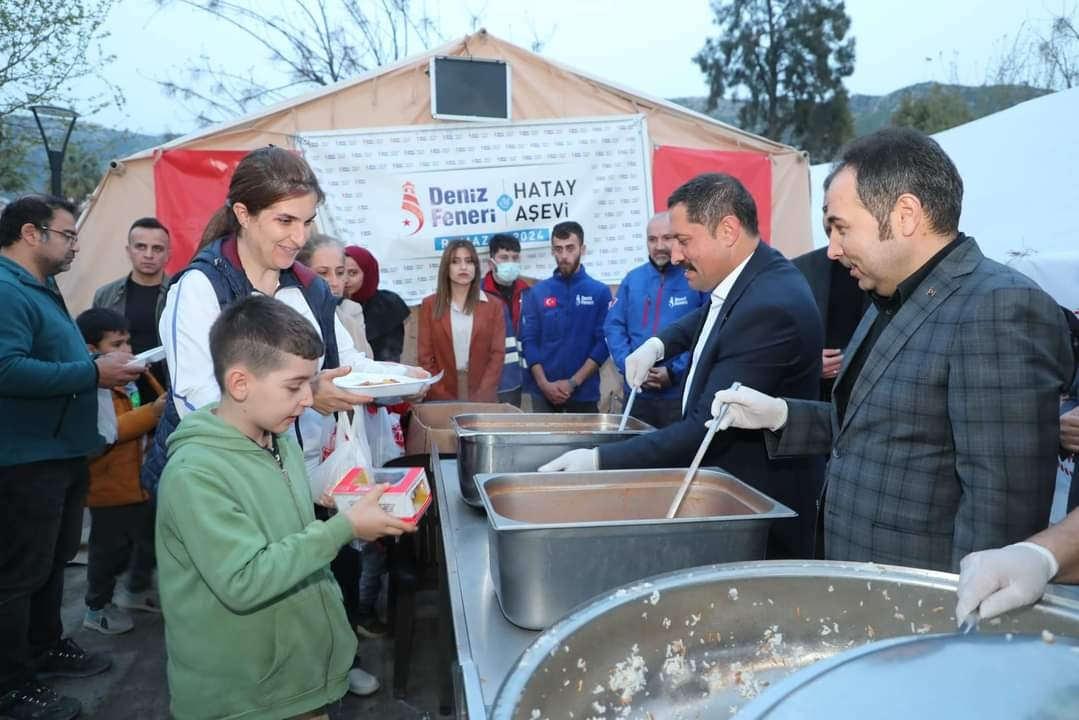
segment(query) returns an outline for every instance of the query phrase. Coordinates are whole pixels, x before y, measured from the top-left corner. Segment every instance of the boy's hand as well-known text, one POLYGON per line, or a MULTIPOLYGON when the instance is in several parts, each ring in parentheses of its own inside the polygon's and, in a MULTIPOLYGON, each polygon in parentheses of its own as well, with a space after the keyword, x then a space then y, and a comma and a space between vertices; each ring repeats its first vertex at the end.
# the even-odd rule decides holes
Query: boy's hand
POLYGON ((380 537, 387 535, 399 536, 407 532, 415 532, 416 526, 405 522, 388 514, 379 506, 378 500, 388 487, 383 484, 377 485, 346 512, 353 529, 354 536, 366 541, 372 541, 380 537))
POLYGON ((327 509, 336 510, 336 503, 333 497, 329 492, 324 490, 315 501, 315 503, 327 509))
POLYGON ((166 407, 166 403, 168 398, 167 394, 163 394, 155 399, 152 405, 154 414, 159 418, 163 415, 166 407))

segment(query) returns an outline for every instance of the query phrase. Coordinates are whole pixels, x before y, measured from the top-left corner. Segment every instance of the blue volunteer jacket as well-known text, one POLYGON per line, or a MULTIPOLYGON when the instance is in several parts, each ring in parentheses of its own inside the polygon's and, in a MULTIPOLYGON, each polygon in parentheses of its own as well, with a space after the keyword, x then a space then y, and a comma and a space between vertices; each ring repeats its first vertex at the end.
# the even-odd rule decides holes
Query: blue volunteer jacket
MULTIPOLYGON (((669 263, 661 272, 649 261, 627 273, 621 284, 615 300, 607 315, 604 330, 610 354, 618 370, 624 377, 626 357, 646 340, 681 317, 710 302, 708 294, 699 292, 691 288, 681 267, 669 263)), ((642 391, 642 397, 665 398, 681 397, 681 381, 689 365, 692 353, 686 352, 659 363, 669 368, 672 378, 672 386, 662 391, 642 391)))
MULTIPOLYGON (((611 298, 608 286, 588 276, 583 265, 568 280, 555 271, 551 277, 536 284, 523 298, 523 310, 519 335, 528 372, 524 373, 524 389, 538 395, 539 390, 529 369, 536 364, 542 365, 547 378, 552 381, 569 378, 589 358, 601 365, 610 356, 602 330, 611 298)), ((590 402, 599 400, 600 381, 598 372, 587 379, 571 396, 572 401, 590 402)))

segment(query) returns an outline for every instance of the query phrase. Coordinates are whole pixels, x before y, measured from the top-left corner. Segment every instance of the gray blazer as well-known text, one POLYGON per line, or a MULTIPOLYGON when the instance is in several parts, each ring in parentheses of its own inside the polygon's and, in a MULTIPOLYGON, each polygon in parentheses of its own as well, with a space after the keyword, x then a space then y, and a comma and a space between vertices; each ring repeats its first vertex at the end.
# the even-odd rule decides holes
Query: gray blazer
MULTIPOLYGON (((834 404, 789 399, 789 420, 780 433, 765 433, 770 454, 781 456, 831 452, 824 491, 825 556, 830 559, 879 562, 955 572, 964 554, 1021 540, 1047 526, 1057 467, 1059 397, 1070 379, 1072 359, 1064 319, 1055 302, 1030 279, 1012 269, 985 258, 973 239, 965 240, 938 264, 904 304, 878 339, 853 386, 844 423, 840 427, 834 404)), ((871 306, 853 336, 838 382, 878 314, 871 306)))

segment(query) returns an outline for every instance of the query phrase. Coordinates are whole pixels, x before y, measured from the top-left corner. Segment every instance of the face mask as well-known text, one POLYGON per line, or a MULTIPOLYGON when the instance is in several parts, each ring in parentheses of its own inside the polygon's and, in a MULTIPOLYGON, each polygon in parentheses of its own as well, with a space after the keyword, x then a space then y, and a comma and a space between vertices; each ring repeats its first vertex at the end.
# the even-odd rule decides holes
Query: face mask
POLYGON ((513 262, 504 262, 495 265, 494 273, 496 280, 503 284, 508 284, 513 282, 519 277, 520 271, 520 267, 519 263, 513 262))

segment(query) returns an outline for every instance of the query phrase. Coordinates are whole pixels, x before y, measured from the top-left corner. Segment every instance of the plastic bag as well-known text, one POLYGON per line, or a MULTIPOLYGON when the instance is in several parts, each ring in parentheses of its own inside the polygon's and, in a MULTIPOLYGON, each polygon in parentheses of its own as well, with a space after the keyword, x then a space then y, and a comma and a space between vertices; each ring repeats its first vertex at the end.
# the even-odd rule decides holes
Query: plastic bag
POLYGON ((328 491, 350 471, 357 467, 372 467, 371 451, 366 438, 364 419, 366 413, 362 411, 355 412, 351 423, 346 412, 338 412, 336 424, 323 444, 322 461, 310 475, 309 480, 313 499, 317 498, 324 492, 328 491))
POLYGON ((404 454, 404 440, 400 415, 389 411, 386 407, 369 405, 364 413, 366 433, 373 467, 382 467, 388 462, 404 454))
POLYGON ((118 423, 111 388, 97 388, 97 427, 98 433, 104 440, 106 447, 115 444, 118 434, 118 423))

